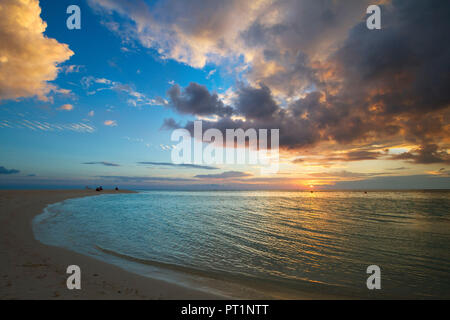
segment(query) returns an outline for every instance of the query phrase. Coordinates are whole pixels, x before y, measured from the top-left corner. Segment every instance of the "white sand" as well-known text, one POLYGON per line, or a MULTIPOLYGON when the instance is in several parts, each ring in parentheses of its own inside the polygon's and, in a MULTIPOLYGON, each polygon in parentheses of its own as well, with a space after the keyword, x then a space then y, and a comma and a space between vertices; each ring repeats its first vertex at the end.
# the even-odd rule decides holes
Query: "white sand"
MULTIPOLYGON (((47 205, 67 199, 99 194, 92 190, 34 190, 32 191, 0 191, 0 299, 217 299, 221 297, 194 289, 190 289, 170 283, 133 274, 120 268, 89 257, 60 248, 44 245, 35 239, 32 230, 31 222, 34 216, 40 214, 47 205), (82 274, 81 279, 82 290, 68 290, 66 286, 67 275, 66 267, 73 264, 80 266, 82 274)), ((101 193, 119 193, 114 191, 105 191, 101 193)), ((128 191, 119 191, 123 193, 128 191)))

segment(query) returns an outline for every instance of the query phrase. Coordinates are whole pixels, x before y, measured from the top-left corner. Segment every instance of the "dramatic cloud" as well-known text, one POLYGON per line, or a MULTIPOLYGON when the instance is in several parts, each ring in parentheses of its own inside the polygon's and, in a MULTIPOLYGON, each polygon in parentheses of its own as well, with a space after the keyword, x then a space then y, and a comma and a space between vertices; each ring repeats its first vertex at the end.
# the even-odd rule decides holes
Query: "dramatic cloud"
POLYGON ((233 112, 231 108, 224 105, 222 101, 220 101, 217 94, 210 94, 206 87, 195 83, 191 83, 181 92, 179 85, 174 85, 167 93, 170 99, 171 104, 179 113, 199 115, 213 115, 211 114, 222 116, 229 115, 233 112))
POLYGON ((0 167, 0 175, 7 175, 20 173, 20 171, 15 169, 6 169, 5 167, 1 166, 0 167))
POLYGON ((422 164, 445 163, 450 164, 450 154, 448 154, 446 150, 439 150, 438 146, 434 144, 430 144, 414 150, 396 155, 392 156, 392 159, 401 160, 406 160, 411 161, 415 163, 422 164))
POLYGON ((112 0, 89 0, 89 4, 96 10, 104 15, 104 24, 111 30, 121 36, 124 41, 138 41, 142 46, 154 48, 165 58, 171 58, 198 68, 204 67, 206 63, 221 60, 223 56, 236 55, 235 51, 239 48, 240 31, 245 30, 267 4, 266 0, 250 1, 233 0, 229 1, 212 0, 208 1, 199 0, 185 1, 168 0, 150 3, 140 0, 134 1, 112 0), (130 22, 122 25, 114 21, 114 14, 118 14, 130 22))
MULTIPOLYGON (((288 149, 301 149, 315 147, 324 144, 335 144, 356 148, 366 146, 366 151, 355 151, 346 155, 346 161, 370 160, 378 158, 382 154, 367 147, 386 144, 388 140, 392 144, 406 142, 420 147, 416 154, 406 154, 396 158, 410 159, 418 163, 446 162, 449 145, 450 91, 446 89, 450 84, 450 43, 446 39, 450 23, 444 16, 450 12, 450 4, 443 2, 436 4, 431 2, 398 0, 383 8, 383 29, 375 31, 368 30, 363 19, 354 26, 334 51, 321 61, 315 62, 302 58, 309 71, 298 71, 300 75, 309 74, 308 87, 313 88, 303 93, 300 85, 294 92, 300 97, 284 100, 274 94, 275 85, 248 85, 237 89, 232 109, 234 117, 221 116, 214 122, 204 123, 204 127, 231 128, 280 128, 280 147, 288 149)), ((284 32, 282 27, 279 33, 273 31, 272 37, 278 38, 284 32)), ((256 43, 252 40, 253 45, 263 45, 266 41, 256 43)), ((286 86, 291 86, 290 79, 286 78, 286 86)), ((193 125, 188 123, 185 127, 189 128, 193 125)), ((278 76, 284 74, 277 71, 278 76)), ((271 56, 278 56, 272 52, 271 56)))
POLYGON ((275 113, 279 108, 277 104, 272 97, 271 92, 269 88, 265 86, 261 86, 261 88, 242 87, 239 91, 238 96, 236 103, 239 113, 248 119, 271 119, 275 113))
POLYGON ((327 152, 325 156, 318 156, 320 157, 312 156, 304 157, 295 159, 290 162, 297 164, 324 165, 328 165, 332 164, 336 162, 349 162, 358 161, 373 160, 389 158, 386 153, 381 152, 377 151, 369 151, 362 150, 358 151, 334 152, 327 152))
MULTIPOLYGON (((408 153, 389 157, 396 160, 404 159, 417 163, 447 163, 450 144, 450 72, 450 43, 448 39, 450 3, 445 1, 398 0, 386 1, 281 0, 267 1, 191 1, 187 2, 171 1, 149 3, 144 1, 90 0, 91 6, 101 14, 106 26, 121 36, 124 41, 138 41, 142 46, 155 48, 163 58, 170 58, 201 69, 208 63, 224 65, 233 72, 239 80, 229 100, 219 93, 210 92, 201 84, 191 83, 184 89, 175 84, 168 92, 169 106, 179 113, 210 119, 202 121, 204 129, 217 128, 222 130, 235 128, 280 129, 280 145, 282 149, 299 153, 316 148, 330 155, 328 161, 356 161, 388 158, 379 146, 393 147, 406 144, 415 148, 408 153), (365 14, 368 4, 382 4, 382 30, 370 30, 366 27, 365 14), (117 16, 126 19, 126 23, 117 23, 117 16)), ((166 119, 162 128, 181 127, 175 120, 166 119)), ((191 130, 192 122, 180 125, 191 130)))
POLYGON ((47 100, 48 93, 53 90, 58 91, 57 87, 48 83, 57 77, 59 69, 57 65, 71 58, 73 53, 66 45, 44 36, 44 32, 47 26, 40 16, 41 11, 38 0, 2 0, 0 7, 0 100, 36 96, 42 100, 47 100))
POLYGON ((105 162, 103 161, 101 162, 86 162, 82 164, 91 165, 96 165, 98 164, 106 166, 114 167, 118 167, 121 165, 109 162, 105 162))
MULTIPOLYGON (((217 63, 227 59, 236 60, 243 56, 245 63, 251 63, 252 69, 256 74, 270 77, 277 69, 293 76, 288 80, 292 82, 298 77, 298 68, 292 68, 292 59, 296 59, 298 52, 311 50, 313 52, 326 49, 345 36, 348 29, 358 22, 370 2, 366 0, 326 1, 306 0, 260 0, 256 1, 236 0, 225 1, 219 0, 210 0, 206 2, 202 0, 180 1, 172 0, 151 2, 139 0, 135 1, 111 0, 89 0, 89 4, 98 12, 103 15, 104 25, 117 34, 126 42, 137 41, 143 46, 155 48, 164 58, 170 58, 200 68, 209 63, 217 63), (119 23, 114 14, 126 19, 128 23, 119 23), (269 64, 272 70, 268 72, 265 67, 260 68, 264 63, 269 64)), ((370 1, 372 5, 381 1, 370 1)))
POLYGON ((190 168, 199 169, 214 170, 218 169, 218 168, 210 166, 201 165, 191 164, 178 164, 163 162, 138 162, 138 164, 146 165, 159 166, 177 167, 182 168, 190 168))

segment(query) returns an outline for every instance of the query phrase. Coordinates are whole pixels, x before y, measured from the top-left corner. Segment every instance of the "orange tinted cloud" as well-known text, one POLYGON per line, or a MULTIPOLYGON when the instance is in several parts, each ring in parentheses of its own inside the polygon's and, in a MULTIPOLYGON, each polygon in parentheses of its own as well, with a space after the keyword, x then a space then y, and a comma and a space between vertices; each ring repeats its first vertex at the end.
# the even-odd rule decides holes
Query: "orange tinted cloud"
POLYGON ((58 109, 58 110, 65 111, 72 111, 74 107, 72 106, 74 105, 69 104, 65 104, 63 105, 59 108, 58 109))
POLYGON ((106 120, 105 122, 104 120, 104 125, 109 126, 117 126, 117 121, 113 120, 106 120))
POLYGON ((0 100, 36 96, 42 100, 47 100, 48 93, 53 90, 58 90, 55 86, 48 83, 56 78, 58 74, 58 64, 67 60, 74 54, 66 44, 59 43, 56 39, 47 38, 44 34, 47 25, 40 17, 41 10, 38 0, 2 0, 0 4, 0 100))

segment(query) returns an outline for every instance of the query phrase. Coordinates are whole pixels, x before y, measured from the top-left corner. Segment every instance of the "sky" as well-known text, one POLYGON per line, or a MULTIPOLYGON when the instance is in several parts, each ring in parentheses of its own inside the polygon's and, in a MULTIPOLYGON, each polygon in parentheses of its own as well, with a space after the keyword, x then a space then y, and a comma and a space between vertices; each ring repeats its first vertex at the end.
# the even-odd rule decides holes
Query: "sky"
POLYGON ((383 1, 347 0, 257 0, 126 1, 122 0, 3 0, 0 5, 0 188, 110 186, 150 189, 181 189, 200 190, 223 189, 277 189, 300 190, 333 189, 448 189, 450 185, 450 107, 450 40, 448 35, 450 4, 445 1, 387 0, 383 1), (177 142, 170 139, 174 129, 183 128, 192 132, 194 120, 202 120, 204 129, 279 129, 280 158, 278 173, 262 173, 259 165, 213 164, 176 165, 171 160, 171 153, 177 142), (368 30, 366 9, 371 3, 381 6, 382 30, 368 30), (69 30, 66 25, 68 6, 74 4, 81 8, 81 30, 69 30))

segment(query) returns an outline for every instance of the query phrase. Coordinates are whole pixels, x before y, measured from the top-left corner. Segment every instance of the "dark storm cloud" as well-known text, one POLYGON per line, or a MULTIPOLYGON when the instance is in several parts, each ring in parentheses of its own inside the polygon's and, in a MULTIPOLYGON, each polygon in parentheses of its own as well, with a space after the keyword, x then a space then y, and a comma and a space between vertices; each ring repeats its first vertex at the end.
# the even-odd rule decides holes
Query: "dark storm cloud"
POLYGON ((418 149, 392 156, 392 159, 401 160, 406 160, 411 161, 415 163, 422 164, 445 163, 450 164, 450 155, 444 150, 440 150, 438 146, 434 144, 426 145, 418 149))
POLYGON ((268 87, 267 87, 262 84, 260 88, 244 87, 240 88, 238 94, 238 98, 236 104, 239 112, 248 119, 260 119, 271 118, 278 109, 279 108, 277 104, 274 100, 268 87))
POLYGON ((280 0, 271 2, 266 11, 275 11, 284 17, 275 24, 268 23, 260 19, 256 19, 249 28, 241 33, 241 37, 245 40, 246 44, 252 47, 270 47, 275 48, 275 44, 282 48, 298 52, 300 50, 305 51, 311 47, 315 47, 319 41, 325 38, 336 37, 340 30, 348 28, 348 24, 361 16, 370 1, 362 0, 347 0, 342 2, 330 0, 280 0))
MULTIPOLYGON (((414 1, 398 0, 382 9, 383 29, 374 31, 368 30, 364 20, 351 29, 346 39, 328 61, 329 67, 319 66, 314 75, 331 71, 331 75, 323 76, 321 81, 316 83, 316 89, 286 106, 281 106, 276 103, 269 86, 263 85, 259 88, 245 87, 237 91, 234 114, 245 116, 248 120, 244 126, 258 128, 280 128, 280 146, 287 148, 299 148, 312 146, 324 141, 335 141, 341 144, 357 143, 368 141, 403 139, 422 146, 416 154, 401 156, 419 163, 445 162, 448 157, 441 143, 449 135, 448 128, 450 97, 450 42, 447 34, 450 29, 450 1, 414 1)), ((268 41, 281 41, 288 29, 281 26, 273 26, 271 30, 262 30, 262 26, 253 25, 244 37, 252 45, 262 45, 268 41)), ((346 155, 349 161, 376 159, 379 155, 365 151, 346 155)), ((220 128, 224 127, 233 128, 242 124, 225 118, 211 125, 220 128)), ((283 59, 275 48, 265 51, 267 59, 283 59)), ((327 9, 319 9, 321 13, 326 17, 327 9)), ((299 74, 308 74, 305 70, 299 74)), ((333 9, 329 17, 333 16, 333 9)))
POLYGON ((272 24, 262 19, 257 19, 245 30, 241 32, 241 37, 247 46, 253 49, 260 49, 263 53, 262 57, 263 61, 256 61, 249 73, 249 79, 263 82, 273 90, 280 91, 289 95, 296 95, 298 91, 307 88, 310 84, 319 82, 316 72, 311 64, 315 54, 327 54, 345 35, 348 29, 358 22, 370 2, 375 5, 377 1, 356 0, 336 1, 327 0, 323 1, 311 0, 278 0, 271 3, 266 11, 276 12, 283 18, 272 24), (279 67, 276 73, 268 73, 264 72, 267 62, 276 63, 279 67))
MULTIPOLYGON (((250 87, 241 87, 238 91, 233 115, 246 117, 247 121, 236 119, 229 117, 222 117, 215 121, 202 121, 204 131, 210 128, 216 128, 220 130, 225 134, 226 129, 236 129, 241 128, 245 130, 252 128, 257 129, 280 129, 280 145, 287 148, 301 147, 313 144, 320 140, 320 136, 317 128, 317 124, 307 119, 302 119, 293 115, 290 109, 285 109, 279 106, 275 101, 271 93, 269 88, 262 85, 258 88, 250 87)), ((175 129, 176 123, 173 119, 166 119, 163 128, 175 129)), ((193 122, 189 121, 184 127, 193 133, 193 122)), ((319 113, 319 110, 312 108, 312 111, 319 113)))
MULTIPOLYGON (((450 29, 450 1, 424 1, 394 0, 391 5, 382 6, 382 30, 368 30, 364 19, 352 27, 348 35, 335 45, 328 58, 320 63, 312 63, 307 45, 316 46, 315 37, 330 38, 335 33, 330 26, 337 17, 345 16, 344 10, 328 1, 301 1, 301 5, 290 1, 276 2, 292 11, 292 18, 308 12, 307 22, 312 16, 318 19, 308 26, 301 27, 303 23, 288 17, 284 23, 268 26, 255 22, 242 36, 247 45, 263 48, 264 56, 260 66, 256 60, 248 76, 258 80, 259 85, 239 85, 231 106, 225 107, 216 94, 208 92, 206 87, 193 83, 183 90, 177 86, 172 87, 168 92, 173 108, 181 113, 196 115, 217 115, 218 121, 203 121, 204 130, 215 127, 221 130, 239 128, 280 129, 280 147, 287 149, 298 149, 314 147, 324 142, 336 142, 340 145, 353 145, 352 149, 369 144, 381 144, 385 141, 405 141, 422 147, 414 152, 396 156, 390 159, 403 159, 421 163, 448 162, 446 139, 449 135, 450 103, 450 42, 447 34, 450 29), (274 60, 281 69, 267 77, 259 74, 263 65, 274 60), (274 92, 279 90, 301 96, 289 102, 280 103, 274 92), (300 37, 295 41, 297 34, 310 29, 310 38, 300 37), (230 116, 244 116, 245 121, 230 116), (307 88, 303 84, 308 84, 307 94, 301 90, 307 88)), ((374 150, 351 151, 331 159, 338 161, 374 160, 384 155, 374 150)), ((173 119, 165 120, 164 128, 174 128, 179 125, 173 119)), ((192 121, 182 126, 192 131, 192 121)))
POLYGON ((12 169, 6 169, 5 167, 1 166, 0 167, 0 175, 7 175, 20 173, 20 170, 12 169))
MULTIPOLYGON (((125 39, 133 38, 146 47, 156 48, 164 56, 200 69, 209 63, 231 62, 230 69, 236 61, 242 59, 247 63, 245 71, 238 75, 247 84, 236 89, 236 97, 229 106, 200 84, 192 83, 184 89, 174 85, 167 93, 170 106, 179 113, 200 116, 217 116, 218 122, 204 121, 204 127, 229 128, 279 128, 281 148, 292 149, 308 148, 329 142, 355 149, 368 143, 405 142, 424 148, 433 144, 438 146, 438 154, 448 149, 450 90, 450 43, 448 35, 450 28, 450 1, 396 0, 389 1, 367 0, 281 0, 252 2, 242 0, 224 1, 160 1, 153 4, 144 1, 90 0, 89 3, 114 21, 114 13, 130 19, 125 39), (382 7, 382 30, 370 30, 366 27, 365 14, 367 5, 385 3, 382 7), (232 116, 244 116, 247 121, 243 122, 232 116)), ((165 121, 163 128, 191 127, 190 123, 181 126, 172 119, 165 121)))
POLYGON ((356 132, 384 132, 396 135, 400 130, 404 130, 404 138, 411 142, 421 144, 424 148, 431 140, 445 137, 449 130, 445 128, 448 123, 448 108, 450 104, 450 42, 447 34, 450 29, 450 3, 445 1, 415 1, 397 0, 392 2, 392 7, 383 7, 383 29, 375 32, 368 30, 363 22, 352 29, 342 47, 333 55, 332 60, 337 66, 339 75, 343 82, 343 88, 338 97, 349 102, 349 111, 354 114, 364 114, 369 117, 360 117, 361 125, 356 127, 356 132), (372 113, 368 112, 368 106, 378 106, 372 113))
POLYGON ((231 107, 225 106, 221 100, 219 99, 217 94, 210 94, 207 88, 204 86, 192 82, 182 91, 179 85, 174 85, 168 90, 167 94, 170 99, 171 106, 177 111, 184 114, 205 115, 217 115, 221 116, 230 115, 232 111, 231 107))
POLYGON ((448 106, 450 102, 450 92, 448 88, 450 81, 450 45, 448 34, 450 23, 448 16, 450 12, 450 3, 446 1, 424 1, 394 0, 391 7, 383 7, 383 29, 375 32, 368 30, 364 21, 352 29, 347 40, 334 56, 335 61, 341 66, 346 75, 347 84, 359 85, 355 88, 384 88, 388 92, 375 95, 372 99, 386 102, 385 113, 393 113, 422 111, 427 112, 440 109, 448 106))
POLYGON ((351 161, 370 160, 374 160, 380 157, 381 153, 380 152, 364 151, 354 151, 346 153, 346 156, 347 160, 351 161))

